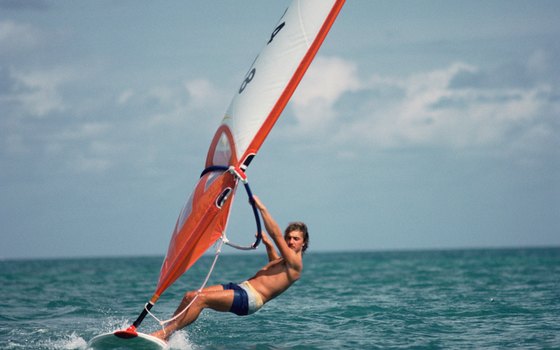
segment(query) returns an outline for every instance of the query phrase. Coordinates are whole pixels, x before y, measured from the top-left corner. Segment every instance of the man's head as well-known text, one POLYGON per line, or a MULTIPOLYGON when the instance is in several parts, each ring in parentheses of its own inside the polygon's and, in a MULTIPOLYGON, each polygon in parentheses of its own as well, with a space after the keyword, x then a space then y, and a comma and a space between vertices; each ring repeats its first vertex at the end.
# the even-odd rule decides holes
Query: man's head
POLYGON ((309 243, 309 235, 307 227, 304 222, 294 222, 289 224, 285 230, 284 234, 284 238, 286 242, 291 249, 297 250, 301 249, 302 253, 307 250, 309 243))

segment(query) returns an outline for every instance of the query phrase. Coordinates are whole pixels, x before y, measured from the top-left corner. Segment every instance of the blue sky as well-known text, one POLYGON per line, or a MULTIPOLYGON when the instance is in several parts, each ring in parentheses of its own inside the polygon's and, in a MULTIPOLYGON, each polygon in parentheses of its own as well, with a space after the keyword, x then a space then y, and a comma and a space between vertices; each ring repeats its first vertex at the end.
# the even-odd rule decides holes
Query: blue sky
MULTIPOLYGON (((560 1, 348 1, 300 87, 248 171, 252 190, 263 199, 282 227, 291 220, 306 220, 312 233, 310 251, 545 246, 560 246, 560 151, 560 1)), ((0 258, 65 257, 164 254, 175 221, 203 166, 208 144, 240 81, 289 2, 283 1, 93 1, 1 1, 0 5, 0 258)), ((229 230, 232 240, 250 243, 254 230, 244 193, 239 192, 229 230)))

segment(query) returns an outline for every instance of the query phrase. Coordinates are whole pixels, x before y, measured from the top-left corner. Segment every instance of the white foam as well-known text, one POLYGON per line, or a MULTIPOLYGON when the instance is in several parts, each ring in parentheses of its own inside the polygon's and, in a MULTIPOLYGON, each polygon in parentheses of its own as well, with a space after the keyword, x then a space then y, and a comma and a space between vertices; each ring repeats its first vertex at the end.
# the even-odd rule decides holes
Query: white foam
POLYGON ((50 349, 74 350, 83 350, 87 349, 87 341, 78 335, 75 332, 70 335, 64 338, 56 340, 50 340, 42 345, 50 349))
POLYGON ((193 344, 189 341, 187 332, 181 331, 176 331, 170 338, 168 342, 169 348, 170 349, 181 349, 192 350, 194 349, 193 344))

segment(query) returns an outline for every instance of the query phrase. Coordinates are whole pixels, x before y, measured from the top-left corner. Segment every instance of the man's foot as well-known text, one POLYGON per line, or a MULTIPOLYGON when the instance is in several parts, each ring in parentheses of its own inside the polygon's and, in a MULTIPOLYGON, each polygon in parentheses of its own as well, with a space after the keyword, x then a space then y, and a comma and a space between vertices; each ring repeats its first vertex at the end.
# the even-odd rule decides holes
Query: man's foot
POLYGON ((165 341, 169 340, 168 339, 170 335, 168 336, 164 330, 163 329, 158 331, 157 331, 150 334, 150 335, 165 341))

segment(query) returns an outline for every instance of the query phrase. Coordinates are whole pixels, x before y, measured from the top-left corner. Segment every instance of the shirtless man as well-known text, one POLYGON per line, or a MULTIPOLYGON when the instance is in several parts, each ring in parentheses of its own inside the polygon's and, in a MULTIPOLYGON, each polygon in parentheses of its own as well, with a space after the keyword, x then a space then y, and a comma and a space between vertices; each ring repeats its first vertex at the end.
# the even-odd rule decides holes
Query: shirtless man
POLYGON ((208 308, 223 312, 231 312, 241 316, 251 314, 257 311, 266 303, 281 294, 299 279, 303 268, 302 257, 303 253, 307 248, 309 239, 306 224, 299 222, 290 224, 286 229, 283 238, 280 228, 261 201, 255 196, 255 203, 262 216, 266 229, 281 254, 277 253, 269 237, 263 232, 262 241, 266 248, 269 262, 251 278, 239 285, 231 283, 223 285, 217 285, 204 288, 201 292, 193 291, 187 292, 175 313, 175 315, 181 312, 188 304, 193 303, 182 316, 171 322, 164 329, 151 334, 162 339, 168 339, 173 332, 190 324, 196 320, 203 309, 208 308))

